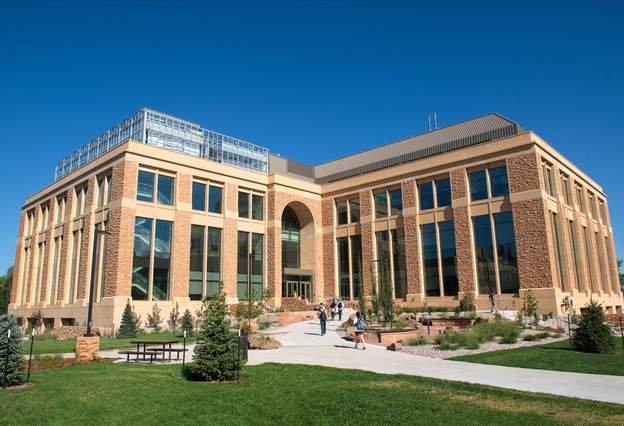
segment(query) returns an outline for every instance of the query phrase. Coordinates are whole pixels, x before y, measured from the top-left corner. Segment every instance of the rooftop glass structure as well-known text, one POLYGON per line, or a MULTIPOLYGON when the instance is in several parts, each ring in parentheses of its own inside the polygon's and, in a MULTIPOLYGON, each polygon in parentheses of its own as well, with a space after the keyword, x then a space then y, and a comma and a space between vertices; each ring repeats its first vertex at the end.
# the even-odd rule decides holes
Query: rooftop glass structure
POLYGON ((125 118, 121 124, 117 124, 87 144, 82 146, 71 155, 58 163, 55 170, 55 180, 58 180, 128 140, 134 140, 162 148, 263 173, 268 173, 268 149, 245 141, 203 128, 197 124, 146 108, 138 110, 131 118, 125 118))

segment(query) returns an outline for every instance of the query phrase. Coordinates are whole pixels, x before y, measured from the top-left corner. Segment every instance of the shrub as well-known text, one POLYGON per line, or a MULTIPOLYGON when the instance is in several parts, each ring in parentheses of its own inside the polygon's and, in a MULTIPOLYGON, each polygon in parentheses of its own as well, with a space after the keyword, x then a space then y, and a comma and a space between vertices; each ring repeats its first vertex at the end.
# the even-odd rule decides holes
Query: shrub
POLYGON ((417 336, 419 337, 412 338, 407 340, 406 344, 409 346, 417 346, 426 345, 427 343, 427 341, 425 337, 423 336, 417 336))
POLYGON ((452 344, 447 342, 445 342, 438 344, 436 347, 436 349, 441 350, 445 350, 443 351, 450 350, 455 350, 459 348, 459 345, 452 344))
POLYGON ((523 341, 535 341, 539 340, 539 339, 538 335, 534 334, 530 334, 523 337, 523 341))
POLYGON ((120 339, 137 337, 137 330, 136 326, 135 315, 130 304, 129 300, 128 300, 123 312, 119 329, 116 338, 120 339))
POLYGON ((513 335, 507 335, 500 338, 499 343, 504 344, 513 344, 517 342, 517 336, 513 335))
POLYGON ((539 319, 538 314, 538 306, 537 301, 534 296, 532 290, 529 289, 525 292, 524 303, 523 307, 521 311, 523 317, 531 317, 536 325, 539 319))
POLYGON ((187 336, 192 336, 193 332, 193 320, 192 315, 189 309, 186 309, 183 314, 181 322, 182 332, 186 331, 187 332, 187 336))
POLYGON ((176 302, 169 314, 168 325, 175 335, 177 327, 180 321, 180 316, 178 303, 176 302))
POLYGON ((152 314, 147 314, 147 318, 146 323, 147 323, 147 327, 152 328, 157 332, 161 330, 160 324, 162 323, 162 318, 160 317, 161 309, 156 305, 158 304, 153 304, 152 310, 152 314))
POLYGON ((24 368, 20 342, 21 335, 15 315, 0 315, 0 358, 2 373, 2 377, 4 377, 5 362, 7 362, 6 379, 6 386, 22 384, 25 380, 24 368), (12 332, 10 337, 7 335, 9 330, 12 332))
POLYGON ((271 324, 270 322, 261 322, 258 324, 258 328, 261 330, 265 330, 269 328, 270 328, 271 324))
POLYGON ((593 353, 613 353, 615 350, 615 340, 608 325, 604 324, 604 315, 602 305, 592 300, 582 311, 582 317, 578 325, 577 329, 573 331, 572 342, 573 348, 578 351, 593 353))
POLYGON ((202 307, 203 315, 203 320, 194 351, 194 362, 185 368, 184 373, 189 380, 210 381, 223 381, 232 380, 236 377, 237 365, 236 357, 237 345, 233 342, 234 336, 231 330, 231 323, 228 316, 229 310, 221 282, 219 295, 209 300, 205 301, 202 307))
POLYGON ((462 299, 461 298, 459 306, 460 310, 460 311, 465 312, 476 311, 476 308, 474 296, 472 293, 466 293, 462 299))
POLYGON ((408 325, 407 321, 401 320, 396 320, 398 321, 394 321, 392 324, 393 329, 401 330, 408 326, 408 325))

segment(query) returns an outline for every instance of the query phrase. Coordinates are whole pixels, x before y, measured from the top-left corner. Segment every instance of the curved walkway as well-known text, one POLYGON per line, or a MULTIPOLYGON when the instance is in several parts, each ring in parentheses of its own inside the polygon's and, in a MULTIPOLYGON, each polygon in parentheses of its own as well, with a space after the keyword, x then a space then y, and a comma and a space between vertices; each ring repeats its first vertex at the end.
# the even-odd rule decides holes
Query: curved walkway
POLYGON ((280 328, 269 334, 282 343, 283 347, 276 350, 256 351, 249 351, 249 364, 252 365, 270 362, 313 365, 362 370, 386 374, 402 374, 478 384, 518 390, 624 404, 624 376, 615 376, 577 373, 507 367, 436 359, 389 351, 380 346, 368 345, 366 350, 354 350, 353 343, 343 340, 336 331, 340 322, 328 322, 326 335, 321 337, 319 321, 307 321, 280 328))

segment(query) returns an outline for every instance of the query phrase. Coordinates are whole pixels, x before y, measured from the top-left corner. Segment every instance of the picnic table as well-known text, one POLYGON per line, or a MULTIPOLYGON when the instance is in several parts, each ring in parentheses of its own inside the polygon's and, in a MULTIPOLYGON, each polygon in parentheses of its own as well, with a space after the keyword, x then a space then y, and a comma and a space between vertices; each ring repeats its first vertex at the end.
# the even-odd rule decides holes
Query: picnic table
POLYGON ((168 361, 171 362, 172 345, 180 342, 175 339, 151 340, 153 339, 139 339, 135 340, 131 340, 130 343, 137 345, 137 361, 141 353, 143 356, 143 360, 145 360, 148 353, 147 349, 146 349, 148 345, 162 345, 162 349, 155 349, 158 351, 163 353, 162 358, 162 362, 166 362, 166 353, 169 352, 169 357, 168 361), (143 352, 140 351, 140 346, 143 345, 143 352))

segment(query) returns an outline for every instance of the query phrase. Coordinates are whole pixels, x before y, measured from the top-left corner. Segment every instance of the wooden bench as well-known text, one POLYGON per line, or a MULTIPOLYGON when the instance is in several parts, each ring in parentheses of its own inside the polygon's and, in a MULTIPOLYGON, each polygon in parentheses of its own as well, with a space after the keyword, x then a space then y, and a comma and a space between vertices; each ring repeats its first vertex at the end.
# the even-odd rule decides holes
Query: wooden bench
POLYGON ((135 361, 137 362, 140 360, 140 356, 143 356, 143 361, 147 355, 149 358, 150 363, 152 363, 158 354, 158 352, 157 351, 149 350, 143 351, 145 352, 134 350, 121 350, 123 351, 118 351, 118 354, 122 355, 126 355, 126 362, 130 362, 130 355, 136 355, 136 357, 135 361))
MULTIPOLYGON (((187 351, 189 350, 187 349, 177 348, 173 348, 169 349, 168 348, 164 349, 164 352, 172 352, 176 353, 176 360, 180 360, 180 353, 187 351)), ((152 351, 157 353, 161 353, 163 352, 163 348, 148 348, 149 351, 152 351)))

